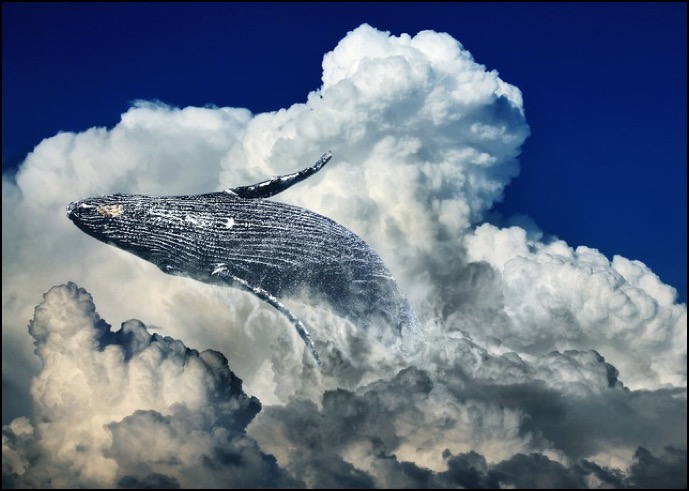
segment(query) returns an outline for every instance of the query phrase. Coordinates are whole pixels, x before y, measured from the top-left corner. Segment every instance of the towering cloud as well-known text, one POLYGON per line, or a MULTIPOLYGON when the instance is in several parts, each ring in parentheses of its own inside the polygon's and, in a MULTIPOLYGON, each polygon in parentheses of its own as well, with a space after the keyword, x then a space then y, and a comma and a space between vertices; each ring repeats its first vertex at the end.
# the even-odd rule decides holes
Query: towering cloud
POLYGON ((157 103, 137 102, 114 128, 60 134, 45 140, 27 157, 15 179, 3 175, 3 423, 3 484, 8 486, 169 487, 287 486, 416 487, 646 486, 658 482, 648 476, 664 475, 663 485, 686 486, 686 306, 675 303, 675 292, 641 263, 616 256, 611 260, 594 250, 545 237, 534 225, 499 228, 482 221, 518 170, 517 156, 528 133, 520 91, 480 65, 450 36, 429 31, 396 37, 365 25, 349 33, 323 60, 323 85, 304 102, 276 112, 255 115, 238 108, 173 108, 157 103), (65 205, 74 199, 114 192, 153 194, 199 193, 251 183, 302 168, 330 149, 335 156, 324 172, 276 197, 331 217, 359 234, 379 252, 413 302, 425 328, 426 340, 411 359, 388 353, 353 325, 307 299, 289 306, 308 324, 325 360, 323 371, 312 366, 292 328, 276 311, 245 293, 164 275, 150 264, 79 233, 64 216, 65 205), (104 318, 123 327, 115 333, 96 313, 91 296, 68 279, 90 291, 104 318))
POLYGON ((77 484, 88 487, 214 487, 220 482, 230 482, 238 488, 299 485, 278 468, 274 458, 263 453, 245 433, 246 426, 261 408, 259 401, 243 393, 242 382, 228 369, 227 360, 221 353, 209 350, 200 353, 171 338, 149 333, 141 323, 134 320, 127 322, 116 333, 97 315, 91 296, 73 283, 52 288, 46 293, 29 326, 43 369, 30 386, 34 407, 33 423, 26 418, 15 419, 3 432, 3 486, 71 487, 77 484))

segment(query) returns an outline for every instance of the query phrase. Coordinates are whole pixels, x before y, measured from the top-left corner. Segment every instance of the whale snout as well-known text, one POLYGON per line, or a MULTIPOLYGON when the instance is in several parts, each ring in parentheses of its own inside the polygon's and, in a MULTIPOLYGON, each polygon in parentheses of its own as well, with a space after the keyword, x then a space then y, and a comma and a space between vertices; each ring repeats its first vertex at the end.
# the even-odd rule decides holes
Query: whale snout
POLYGON ((67 205, 66 209, 67 213, 66 214, 68 218, 75 222, 81 219, 85 211, 94 209, 96 206, 92 204, 88 203, 84 200, 79 200, 71 202, 67 205))
POLYGON ((71 217, 72 213, 77 209, 79 205, 79 201, 76 201, 69 203, 66 208, 67 212, 67 217, 71 217))
POLYGON ((67 209, 67 217, 73 220, 78 217, 80 209, 83 207, 83 203, 80 199, 76 201, 70 202, 67 206, 66 211, 67 209))

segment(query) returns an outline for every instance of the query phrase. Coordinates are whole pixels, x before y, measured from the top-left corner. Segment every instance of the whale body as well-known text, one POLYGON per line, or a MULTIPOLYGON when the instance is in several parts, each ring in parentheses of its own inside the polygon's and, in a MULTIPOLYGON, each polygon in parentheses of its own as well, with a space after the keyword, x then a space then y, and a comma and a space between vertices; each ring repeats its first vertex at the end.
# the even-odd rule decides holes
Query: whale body
POLYGON ((208 194, 179 196, 156 196, 116 194, 74 201, 67 206, 67 216, 81 230, 99 240, 129 252, 158 266, 164 273, 187 276, 206 283, 225 283, 248 291, 274 306, 292 322, 316 360, 320 364, 320 357, 305 326, 284 304, 281 299, 303 293, 327 301, 337 313, 365 329, 387 346, 401 346, 403 337, 414 335, 418 328, 418 322, 407 300, 400 292, 394 279, 377 253, 352 231, 326 217, 299 207, 266 199, 305 179, 322 168, 332 157, 327 152, 316 164, 296 173, 278 177, 249 186, 238 187, 208 194))

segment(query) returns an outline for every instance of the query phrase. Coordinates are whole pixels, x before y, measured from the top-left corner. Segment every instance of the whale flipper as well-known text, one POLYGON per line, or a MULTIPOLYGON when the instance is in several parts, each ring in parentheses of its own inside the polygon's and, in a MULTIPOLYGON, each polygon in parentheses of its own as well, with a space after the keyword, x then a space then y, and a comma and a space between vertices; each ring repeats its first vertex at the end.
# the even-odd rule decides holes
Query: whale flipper
POLYGON ((304 180, 318 171, 332 158, 332 152, 326 152, 314 165, 298 172, 277 177, 251 185, 229 188, 225 191, 246 199, 252 199, 267 198, 275 195, 304 180))
POLYGON ((243 279, 229 273, 226 265, 221 263, 216 266, 210 275, 221 279, 231 284, 231 285, 240 287, 252 293, 262 300, 270 304, 289 319, 289 320, 295 327, 299 335, 303 340, 319 366, 321 365, 320 355, 316 349, 311 337, 303 323, 275 296, 269 292, 257 286, 253 286, 243 279))

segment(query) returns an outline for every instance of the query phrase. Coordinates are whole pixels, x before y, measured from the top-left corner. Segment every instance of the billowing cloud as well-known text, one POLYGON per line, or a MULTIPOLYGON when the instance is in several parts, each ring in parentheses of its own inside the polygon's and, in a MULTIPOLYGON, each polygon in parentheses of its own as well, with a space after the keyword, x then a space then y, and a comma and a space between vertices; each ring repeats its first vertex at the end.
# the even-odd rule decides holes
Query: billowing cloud
POLYGON ((665 485, 676 486, 686 474, 686 451, 662 444, 669 442, 686 446, 686 437, 675 433, 686 423, 685 402, 678 391, 630 392, 617 378, 617 371, 596 352, 555 352, 526 363, 515 352, 495 357, 465 338, 447 338, 445 348, 427 368, 395 366, 395 374, 349 390, 340 388, 325 390, 318 400, 300 397, 262 409, 258 400, 246 395, 223 354, 210 350, 199 352, 174 339, 150 333, 138 320, 127 321, 115 333, 97 313, 91 295, 73 283, 49 289, 28 327, 43 367, 30 386, 35 410, 31 419, 22 416, 3 428, 3 487, 167 487, 454 487, 458 486, 581 487, 601 484, 620 486, 653 484, 656 474, 663 473, 665 485), (641 439, 657 453, 638 446, 627 470, 619 470, 593 461, 609 459, 609 452, 632 450, 641 439))
POLYGON ((260 401, 243 393, 242 382, 228 368, 227 359, 220 353, 209 350, 200 353, 171 338, 149 333, 144 325, 134 320, 124 323, 116 333, 97 315, 91 296, 73 283, 52 288, 46 293, 29 326, 43 368, 30 387, 35 410, 31 422, 26 418, 15 419, 3 433, 3 485, 39 487, 71 487, 76 483, 89 487, 212 487, 219 482, 231 482, 238 487, 290 486, 298 484, 277 467, 275 459, 263 453, 245 433, 246 426, 261 408, 260 401))
POLYGON ((323 60, 323 85, 303 102, 276 112, 255 115, 241 108, 172 108, 159 103, 137 102, 114 128, 60 134, 41 142, 27 158, 15 178, 3 177, 3 423, 3 486, 176 487, 203 486, 423 487, 646 486, 662 471, 669 486, 686 486, 686 305, 676 304, 675 292, 641 263, 616 256, 611 261, 592 249, 544 237, 533 224, 501 228, 482 222, 518 170, 517 156, 528 133, 520 91, 480 64, 452 37, 430 31, 397 37, 365 25, 349 33, 323 60), (115 192, 151 194, 201 193, 251 183, 304 168, 330 149, 334 160, 318 175, 275 197, 329 216, 358 233, 378 251, 411 300, 424 326, 424 343, 409 359, 386 351, 355 326, 307 300, 289 305, 308 324, 325 360, 322 371, 310 364, 300 339, 282 316, 248 294, 165 275, 152 265, 81 234, 64 216, 66 204, 75 199, 115 192), (88 293, 67 280, 88 289, 104 318, 123 327, 114 333, 98 315, 88 293))
POLYGON ((490 289, 495 292, 488 302, 474 302, 471 308, 474 316, 492 317, 493 321, 481 325, 463 311, 456 321, 477 339, 497 339, 506 348, 535 354, 547 351, 584 347, 596 347, 624 374, 625 383, 636 388, 656 388, 666 386, 686 386, 687 369, 687 330, 686 305, 675 304, 676 294, 673 288, 662 283, 659 278, 642 263, 617 256, 611 261, 594 249, 583 246, 574 249, 558 239, 546 243, 527 238, 526 230, 516 227, 501 229, 484 223, 465 238, 469 261, 490 264, 490 289))

